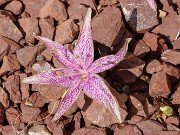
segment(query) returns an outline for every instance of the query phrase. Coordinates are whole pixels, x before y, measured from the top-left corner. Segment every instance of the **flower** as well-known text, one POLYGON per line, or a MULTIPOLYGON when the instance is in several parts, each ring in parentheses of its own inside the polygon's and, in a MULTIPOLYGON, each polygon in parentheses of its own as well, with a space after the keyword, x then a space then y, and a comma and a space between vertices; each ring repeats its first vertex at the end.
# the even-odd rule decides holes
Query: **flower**
POLYGON ((50 40, 44 37, 37 37, 44 42, 47 48, 51 51, 53 55, 64 67, 60 68, 53 69, 28 77, 23 80, 23 83, 37 84, 60 85, 67 87, 69 89, 65 93, 61 101, 59 108, 54 116, 53 120, 57 120, 71 107, 78 97, 82 90, 86 95, 104 105, 115 117, 120 124, 121 120, 119 108, 117 101, 110 91, 106 85, 104 80, 97 74, 113 67, 120 62, 127 52, 129 39, 127 40, 124 46, 114 55, 110 55, 100 58, 93 62, 94 56, 94 51, 93 42, 91 34, 91 23, 90 25, 91 18, 91 14, 92 10, 89 8, 86 15, 84 20, 84 24, 78 41, 72 53, 68 50, 62 45, 56 42, 50 40))

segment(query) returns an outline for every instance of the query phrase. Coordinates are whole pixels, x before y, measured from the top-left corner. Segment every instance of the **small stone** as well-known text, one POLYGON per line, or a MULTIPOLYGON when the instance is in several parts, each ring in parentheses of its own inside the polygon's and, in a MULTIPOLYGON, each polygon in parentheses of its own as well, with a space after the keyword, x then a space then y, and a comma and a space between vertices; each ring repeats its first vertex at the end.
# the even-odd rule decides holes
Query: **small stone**
POLYGON ((38 62, 41 61, 45 61, 43 60, 45 59, 43 55, 38 55, 36 58, 37 63, 38 62))
POLYGON ((38 117, 41 111, 39 108, 36 108, 28 106, 24 104, 24 100, 22 103, 21 101, 21 109, 22 113, 21 117, 20 117, 22 122, 27 123, 29 123, 36 120, 38 117))
POLYGON ((114 135, 142 135, 142 134, 138 127, 134 125, 129 125, 122 127, 116 126, 116 128, 114 130, 114 135))
MULTIPOLYGON (((0 102, 0 125, 4 125, 5 119, 5 109, 3 105, 1 104, 1 100, 0 102)), ((0 87, 0 89, 1 89, 1 88, 0 87)), ((0 90, 0 92, 1 92, 1 91, 0 90)), ((0 96, 0 98, 1 98, 1 97, 0 96)), ((0 130, 0 132, 1 132, 1 131, 0 130)))
POLYGON ((172 102, 174 104, 178 104, 176 105, 180 104, 180 85, 176 90, 174 94, 173 94, 171 98, 173 99, 172 102))
POLYGON ((0 88, 0 102, 6 109, 9 105, 9 99, 8 95, 5 90, 1 87, 0 88))
POLYGON ((15 17, 10 11, 4 10, 0 10, 0 17, 2 18, 6 18, 12 21, 12 22, 16 22, 17 21, 17 17, 16 19, 15 17))
POLYGON ((84 135, 105 135, 106 133, 104 129, 96 128, 81 128, 76 130, 71 134, 74 135, 81 135, 79 134, 84 135))
POLYGON ((129 124, 134 124, 138 123, 143 120, 144 117, 136 115, 135 114, 132 118, 131 116, 131 119, 127 121, 129 124))
POLYGON ((23 18, 19 19, 19 21, 20 25, 26 34, 25 36, 26 42, 28 42, 34 44, 36 39, 35 37, 40 34, 40 32, 38 24, 38 20, 36 18, 32 17, 28 18, 23 18))
POLYGON ((76 131, 78 129, 82 127, 81 126, 82 121, 81 123, 82 118, 83 118, 81 113, 79 112, 77 112, 74 116, 72 122, 76 123, 74 124, 75 126, 74 125, 76 131))
POLYGON ((8 3, 5 8, 7 10, 8 10, 12 12, 16 15, 20 14, 22 12, 23 6, 21 2, 19 1, 13 1, 9 3, 8 3))
POLYGON ((20 119, 19 116, 21 115, 15 108, 11 107, 8 109, 7 108, 6 115, 7 120, 10 125, 17 125, 17 127, 20 123, 20 119))
POLYGON ((180 50, 180 38, 178 38, 178 39, 173 42, 172 41, 173 49, 178 50, 180 50))
POLYGON ((0 0, 0 6, 10 1, 11 0, 0 0))
POLYGON ((143 40, 140 40, 135 46, 133 49, 133 54, 140 58, 143 58, 150 50, 151 49, 147 46, 143 40))
POLYGON ((179 60, 180 56, 180 52, 173 50, 168 50, 164 52, 161 54, 161 59, 166 62, 168 62, 174 65, 176 65, 180 64, 180 58, 179 60))
POLYGON ((51 61, 53 56, 52 55, 48 49, 46 49, 40 54, 43 56, 44 56, 46 61, 51 61))
POLYGON ((36 125, 32 127, 31 127, 28 132, 28 135, 52 135, 45 126, 46 125, 36 125))
POLYGON ((143 0, 139 1, 140 0, 134 0, 124 1, 119 0, 120 3, 126 20, 133 30, 140 33, 144 33, 148 31, 159 23, 158 21, 157 14, 157 10, 152 9, 149 5, 147 0, 143 0))
POLYGON ((6 37, 15 41, 18 42, 23 36, 21 32, 11 20, 7 18, 3 17, 1 18, 0 19, 0 35, 6 37))
POLYGON ((40 17, 43 18, 50 16, 51 17, 58 21, 62 21, 66 20, 68 16, 66 12, 65 6, 64 5, 61 1, 57 0, 49 0, 45 3, 44 7, 40 10, 40 17))
POLYGON ((159 135, 179 135, 179 131, 160 131, 156 133, 159 135))
POLYGON ((56 41, 62 44, 66 44, 71 42, 74 41, 75 37, 76 39, 78 35, 79 30, 78 32, 78 27, 74 22, 73 20, 69 19, 65 21, 59 25, 58 24, 56 32, 55 41, 56 41))
MULTIPOLYGON (((29 84, 21 83, 20 84, 20 89, 22 96, 22 100, 29 98, 29 94, 30 90, 29 84)), ((20 78, 20 82, 22 82, 23 79, 27 77, 27 74, 25 73, 21 73, 23 74, 18 74, 20 78)))
POLYGON ((31 66, 33 66, 31 65, 35 62, 38 49, 37 51, 37 47, 33 47, 27 46, 25 47, 21 49, 20 49, 16 52, 18 60, 22 66, 26 67, 31 66))
POLYGON ((53 100, 52 102, 51 100, 48 106, 48 112, 51 114, 55 114, 57 111, 59 107, 60 100, 53 100))
POLYGON ((108 6, 98 15, 93 19, 92 24, 92 36, 95 41, 105 45, 109 47, 116 45, 120 42, 123 37, 125 30, 124 24, 122 19, 121 12, 116 6, 108 6), (109 12, 110 11, 112 12, 109 12))
POLYGON ((145 64, 145 62, 140 59, 132 54, 128 53, 127 54, 124 59, 124 60, 121 61, 115 68, 113 72, 114 72, 118 79, 120 79, 123 83, 128 84, 134 83, 138 78, 139 77, 140 77, 143 71, 145 64))
POLYGON ((164 126, 156 121, 150 120, 144 120, 146 121, 142 121, 136 124, 138 127, 143 133, 143 135, 153 135, 151 134, 157 135, 157 132, 165 130, 164 126))
POLYGON ((20 69, 20 65, 15 55, 12 54, 8 56, 4 56, 3 59, 3 63, 0 69, 0 76, 1 76, 9 72, 14 72, 20 69))
POLYGON ((39 20, 39 24, 41 29, 41 36, 45 37, 52 40, 54 36, 55 27, 54 24, 54 19, 49 17, 45 18, 43 18, 39 20))
POLYGON ((100 0, 99 3, 99 5, 104 6, 112 5, 117 3, 117 0, 100 0))
POLYGON ((48 100, 44 97, 38 92, 34 92, 29 98, 29 102, 33 104, 33 106, 37 108, 40 107, 44 106, 45 103, 48 103, 48 100))
POLYGON ((148 85, 146 81, 139 79, 137 79, 135 83, 132 83, 129 89, 129 91, 132 93, 141 92, 144 93, 142 92, 147 92, 149 88, 148 89, 148 85))
MULTIPOLYGON (((44 122, 47 126, 47 128, 50 132, 54 132, 53 131, 57 126, 58 128, 59 122, 58 123, 56 122, 52 122, 53 116, 50 116, 46 117, 44 122)), ((60 132, 59 134, 61 135, 60 132)), ((53 135, 54 135, 54 134, 53 133, 53 135)))
POLYGON ((162 71, 159 72, 152 75, 149 87, 149 92, 150 96, 155 97, 155 96, 167 98, 167 97, 170 93, 171 91, 171 87, 170 82, 166 73, 162 71))
POLYGON ((174 130, 177 131, 175 130, 180 131, 180 129, 178 127, 180 123, 179 119, 176 117, 170 116, 172 117, 168 117, 165 121, 167 125, 167 129, 170 130, 174 130))
POLYGON ((155 108, 149 103, 148 99, 145 95, 139 94, 134 94, 130 95, 129 103, 128 108, 129 106, 129 112, 128 112, 131 117, 135 115, 146 117, 150 116, 151 114, 155 112, 155 108))
POLYGON ((13 135, 15 132, 13 128, 12 129, 12 125, 5 125, 7 126, 3 126, 2 129, 2 135, 13 135))
POLYGON ((19 86, 20 82, 19 77, 18 75, 13 75, 9 76, 5 82, 5 87, 7 91, 8 91, 10 95, 10 99, 15 103, 20 103, 21 101, 21 95, 19 86))
POLYGON ((0 50, 0 62, 2 60, 5 55, 7 55, 9 47, 9 45, 5 42, 1 36, 0 37, 0 41, 1 45, 0 50))
POLYGON ((159 72, 163 69, 163 64, 159 61, 156 59, 154 59, 148 63, 146 67, 146 72, 150 74, 153 74, 159 72))

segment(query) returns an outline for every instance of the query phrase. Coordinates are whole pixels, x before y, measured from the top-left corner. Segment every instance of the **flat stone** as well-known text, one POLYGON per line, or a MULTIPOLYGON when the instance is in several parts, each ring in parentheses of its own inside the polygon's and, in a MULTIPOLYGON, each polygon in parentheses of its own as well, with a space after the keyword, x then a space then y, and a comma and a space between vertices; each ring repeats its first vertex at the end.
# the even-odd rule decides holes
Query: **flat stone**
POLYGON ((21 2, 19 1, 13 1, 9 3, 8 3, 5 8, 7 10, 12 12, 16 15, 20 14, 22 12, 23 6, 21 2))
POLYGON ((2 105, 6 108, 9 106, 9 98, 7 93, 1 86, 0 88, 0 101, 2 105))
POLYGON ((174 104, 180 104, 180 85, 176 90, 174 94, 173 94, 171 98, 173 99, 172 102, 174 104))
POLYGON ((159 72, 163 69, 163 64, 159 61, 156 59, 154 59, 148 63, 146 67, 146 72, 150 74, 153 74, 159 72))
POLYGON ((56 31, 55 41, 56 41, 62 44, 66 44, 74 41, 75 38, 77 38, 79 32, 78 27, 74 22, 73 20, 69 19, 65 21, 64 22, 57 26, 56 31))
POLYGON ((28 132, 28 135, 41 135, 39 134, 44 135, 52 135, 52 133, 50 133, 46 127, 44 126, 46 125, 36 125, 32 127, 31 127, 28 132))
MULTIPOLYGON (((20 84, 20 89, 22 96, 22 100, 29 98, 29 97, 30 93, 29 95, 30 89, 30 88, 29 84, 21 83, 20 84)), ((20 82, 22 82, 23 79, 27 77, 27 74, 25 73, 21 73, 23 74, 18 74, 20 78, 20 82)))
POLYGON ((80 135, 80 134, 84 135, 82 134, 87 135, 97 135, 95 134, 101 135, 105 135, 106 134, 104 130, 103 129, 93 128, 81 128, 76 130, 71 134, 74 135, 80 135))
POLYGON ((157 73, 156 73, 152 75, 149 87, 149 92, 150 96, 155 97, 155 96, 167 98, 167 97, 170 93, 171 91, 171 87, 170 82, 166 73, 162 71, 157 73))
POLYGON ((39 107, 43 107, 45 103, 49 103, 47 102, 49 101, 38 92, 35 92, 30 96, 28 101, 33 104, 34 107, 38 108, 39 107))
POLYGON ((10 1, 11 0, 0 0, 0 5, 2 5, 10 1))
POLYGON ((173 49, 178 50, 180 50, 180 38, 178 38, 178 39, 173 42, 172 41, 173 49))
POLYGON ((12 22, 16 22, 17 21, 17 17, 16 19, 15 17, 10 11, 4 10, 0 10, 0 17, 2 18, 6 18, 12 21, 12 22))
POLYGON ((9 47, 9 46, 0 35, 0 41, 1 45, 0 50, 0 62, 2 60, 5 55, 7 55, 9 47))
POLYGON ((176 65, 180 64, 180 58, 179 60, 180 56, 180 52, 173 50, 168 50, 164 52, 161 54, 161 59, 166 62, 168 62, 174 65, 176 65))
POLYGON ((131 27, 133 30, 139 33, 144 33, 148 31, 154 27, 154 26, 158 25, 159 22, 157 16, 157 10, 152 9, 148 3, 148 1, 146 0, 140 0, 142 1, 136 0, 131 0, 127 1, 123 0, 119 0, 120 3, 122 8, 123 13, 127 22, 131 27))
POLYGON ((123 37, 123 34, 125 31, 124 23, 123 22, 120 9, 115 6, 109 6, 105 8, 99 15, 95 16, 92 22, 92 34, 93 40, 102 44, 106 46, 110 47, 114 45, 116 45, 120 42, 123 37), (109 12, 110 11, 112 12, 109 12))
MULTIPOLYGON (((5 109, 3 105, 1 104, 1 100, 0 102, 0 125, 4 125, 5 119, 5 109)), ((1 88, 0 87, 0 89, 1 89, 1 88)), ((1 97, 0 96, 0 98, 1 98, 1 97)))

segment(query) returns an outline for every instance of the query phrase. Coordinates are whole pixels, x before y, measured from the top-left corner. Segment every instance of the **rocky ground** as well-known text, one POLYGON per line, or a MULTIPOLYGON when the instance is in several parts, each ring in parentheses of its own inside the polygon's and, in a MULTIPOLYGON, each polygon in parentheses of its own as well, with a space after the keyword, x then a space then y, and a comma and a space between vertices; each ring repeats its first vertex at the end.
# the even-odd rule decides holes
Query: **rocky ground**
POLYGON ((180 122, 179 118, 180 110, 180 79, 179 81, 180 71, 180 4, 180 0, 156 0, 155 8, 151 7, 146 0, 61 0, 0 0, 0 134, 5 135, 27 135, 42 135, 114 135, 179 135, 180 129, 180 122), (120 125, 116 124, 116 120, 112 116, 110 112, 97 102, 90 99, 85 95, 81 94, 78 100, 68 112, 59 120, 55 122, 51 121, 53 115, 56 111, 60 100, 65 90, 64 87, 21 84, 22 79, 38 72, 33 66, 39 64, 44 69, 61 66, 45 47, 43 43, 38 41, 34 36, 41 35, 64 44, 71 51, 77 38, 82 25, 84 17, 88 7, 93 8, 92 33, 94 42, 96 58, 117 52, 122 46, 127 37, 133 38, 129 46, 128 53, 124 59, 117 67, 102 74, 101 75, 108 81, 112 88, 112 92, 119 102, 124 123, 120 125))

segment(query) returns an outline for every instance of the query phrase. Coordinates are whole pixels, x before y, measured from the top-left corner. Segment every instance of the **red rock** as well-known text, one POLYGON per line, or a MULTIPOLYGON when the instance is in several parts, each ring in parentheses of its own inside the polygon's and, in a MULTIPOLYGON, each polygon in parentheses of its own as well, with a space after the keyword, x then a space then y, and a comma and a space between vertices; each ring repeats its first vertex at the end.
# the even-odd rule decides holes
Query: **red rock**
POLYGON ((159 72, 163 69, 163 64, 159 61, 156 59, 154 59, 148 63, 146 67, 146 72, 150 74, 153 74, 159 72))
POLYGON ((149 5, 147 0, 140 0, 142 1, 136 0, 131 0, 127 1, 123 0, 119 0, 120 3, 126 20, 133 30, 140 33, 144 33, 146 32, 158 24, 157 11, 157 10, 152 9, 149 5))
POLYGON ((8 95, 4 89, 0 87, 0 103, 2 103, 2 104, 6 109, 9 105, 9 99, 8 95))
POLYGON ((81 128, 81 124, 82 114, 79 112, 77 112, 74 116, 72 122, 74 122, 75 127, 74 125, 76 131, 77 129, 81 128))
POLYGON ((55 122, 52 122, 53 116, 50 116, 46 118, 44 122, 47 126, 47 129, 51 132, 53 132, 54 128, 56 128, 57 127, 59 123, 55 122))
POLYGON ((25 6, 25 11, 29 13, 30 15, 35 17, 39 17, 40 12, 41 8, 43 8, 45 4, 48 0, 43 0, 39 1, 35 0, 23 0, 23 2, 25 6))
POLYGON ((179 131, 161 131, 156 134, 158 135, 179 135, 179 131))
POLYGON ((50 101, 57 100, 61 98, 64 92, 65 89, 66 91, 66 88, 62 86, 45 85, 33 85, 32 90, 33 91, 39 91, 41 95, 48 99, 50 101))
POLYGON ((6 113, 6 117, 8 121, 9 125, 17 125, 17 127, 20 123, 20 119, 19 116, 21 115, 15 108, 11 107, 8 109, 7 109, 6 113))
POLYGON ((5 56, 3 58, 3 63, 0 69, 0 76, 1 76, 9 72, 13 72, 19 70, 20 69, 20 65, 15 55, 11 54, 13 55, 5 56))
POLYGON ((5 42, 1 36, 0 37, 0 41, 1 45, 0 50, 0 62, 2 60, 4 56, 8 53, 9 45, 5 42))
POLYGON ((116 126, 116 128, 114 130, 114 135, 142 135, 141 131, 139 130, 137 126, 133 125, 129 125, 122 127, 116 126))
POLYGON ((29 102, 33 104, 33 106, 37 108, 37 107, 41 107, 44 106, 45 103, 48 103, 48 100, 44 97, 38 92, 34 92, 29 98, 29 102))
POLYGON ((178 39, 173 42, 172 41, 173 47, 173 49, 176 49, 174 50, 179 49, 180 51, 180 38, 178 38, 178 39))
POLYGON ((94 5, 94 1, 92 0, 77 0, 75 1, 73 0, 69 0, 67 1, 69 5, 68 10, 68 14, 70 19, 79 19, 77 20, 81 21, 83 20, 85 16, 87 11, 87 7, 84 5, 87 5, 96 11, 96 6, 94 5))
POLYGON ((121 13, 119 9, 117 7, 113 6, 108 6, 98 15, 93 19, 92 24, 92 32, 93 40, 94 40, 103 44, 110 47, 111 46, 116 45, 120 42, 123 37, 123 33, 125 32, 124 22, 123 24, 121 13), (110 11, 112 12, 109 12, 110 11))
POLYGON ((7 10, 12 12, 16 15, 20 14, 22 12, 23 6, 21 2, 19 1, 13 1, 9 3, 8 3, 5 8, 7 10))
POLYGON ((2 135, 13 135, 15 132, 13 128, 12 129, 12 125, 5 125, 7 126, 3 126, 2 129, 2 135))
POLYGON ((148 91, 148 87, 146 82, 144 80, 138 79, 137 79, 135 83, 131 84, 130 89, 129 87, 129 91, 132 93, 141 92, 147 92, 148 91))
POLYGON ((31 66, 32 66, 32 65, 35 61, 38 49, 37 51, 37 47, 31 47, 27 46, 25 47, 21 49, 20 49, 16 52, 18 60, 22 66, 26 67, 31 66))
POLYGON ((16 19, 15 16, 9 11, 4 10, 0 10, 0 17, 3 18, 7 18, 13 22, 16 22, 17 21, 17 17, 16 19))
POLYGON ((56 41, 62 44, 66 44, 71 42, 74 41, 75 37, 76 39, 78 35, 78 27, 74 22, 73 20, 69 19, 65 21, 64 22, 57 26, 55 40, 56 41))
POLYGON ((140 40, 135 46, 133 49, 133 54, 140 58, 144 57, 150 50, 150 49, 145 43, 143 40, 140 40))
POLYGON ((168 62, 172 64, 176 65, 180 64, 180 58, 179 60, 180 56, 180 52, 172 50, 168 50, 164 52, 161 54, 161 59, 166 62, 168 62))
POLYGON ((0 0, 0 5, 2 5, 8 2, 9 1, 11 0, 0 0))
POLYGON ((157 132, 163 131, 165 129, 164 126, 157 122, 152 120, 144 120, 146 121, 142 121, 136 124, 138 127, 143 133, 143 135, 150 135, 155 134, 153 135, 158 135, 157 132))
POLYGON ((39 20, 39 24, 41 29, 41 36, 43 36, 52 40, 54 36, 55 27, 54 26, 54 19, 52 18, 44 18, 39 20))
POLYGON ((78 108, 77 102, 75 102, 64 114, 64 116, 68 117, 72 117, 72 115, 78 108))
POLYGON ((0 35, 8 38, 13 40, 17 42, 21 39, 23 35, 22 34, 18 28, 16 26, 10 19, 3 17, 1 18, 0 19, 0 35))
POLYGON ((145 67, 145 62, 140 59, 132 54, 128 53, 127 54, 124 59, 124 60, 121 61, 114 70, 114 72, 118 79, 120 79, 123 83, 128 84, 130 84, 136 81, 138 77, 140 77, 143 71, 144 65, 145 67))
POLYGON ((141 122, 144 117, 136 115, 135 114, 132 118, 131 116, 131 119, 126 121, 130 124, 135 124, 140 122, 140 120, 141 122))
POLYGON ((99 5, 104 6, 112 5, 117 3, 117 0, 100 0, 99 3, 99 5))
POLYGON ((44 135, 52 135, 45 126, 46 125, 36 125, 32 127, 31 127, 28 132, 29 135, 33 135, 37 134, 41 135, 39 134, 44 135))
POLYGON ((22 113, 21 117, 20 117, 22 122, 27 123, 29 123, 36 120, 38 117, 41 111, 39 108, 36 108, 25 105, 22 101, 21 104, 21 109, 22 113))
POLYGON ((162 71, 157 73, 156 73, 152 75, 149 87, 149 92, 150 96, 155 97, 155 96, 167 98, 166 97, 169 95, 171 91, 171 87, 170 82, 166 73, 162 71))
POLYGON ((178 127, 180 123, 179 119, 176 117, 170 116, 172 117, 168 117, 165 121, 167 125, 167 129, 170 130, 172 130, 177 131, 175 130, 179 131, 180 129, 178 127))
POLYGON ((21 94, 19 90, 20 89, 19 86, 20 82, 19 77, 18 75, 12 75, 8 77, 5 83, 5 87, 7 91, 8 91, 10 95, 10 99, 15 103, 20 103, 21 101, 21 94))
MULTIPOLYGON (((1 100, 0 102, 0 125, 4 125, 5 119, 5 109, 3 105, 1 104, 1 100)), ((1 89, 1 88, 0 87, 0 89, 1 89)))
POLYGON ((51 52, 47 49, 46 49, 40 54, 45 57, 46 61, 51 61, 53 56, 52 56, 51 52))
POLYGON ((174 94, 172 96, 172 100, 173 98, 172 103, 175 104, 180 104, 180 85, 176 90, 174 94))
POLYGON ((104 129, 99 129, 101 128, 97 129, 99 128, 81 128, 77 130, 76 130, 71 134, 74 135, 81 135, 79 134, 84 135, 105 135, 106 133, 104 129))
POLYGON ((48 112, 51 114, 55 114, 57 110, 59 107, 60 100, 53 100, 52 102, 51 100, 48 106, 48 112))
POLYGON ((49 16, 53 18, 58 21, 62 21, 66 20, 68 16, 66 12, 65 6, 64 5, 61 1, 57 0, 48 0, 40 11, 40 16, 41 18, 45 18, 45 17, 49 16))
MULTIPOLYGON (((29 98, 29 93, 30 89, 29 84, 21 83, 20 83, 20 89, 22 96, 22 100, 29 98)), ((27 74, 25 73, 21 73, 23 74, 19 74, 20 80, 20 82, 22 82, 23 79, 27 77, 27 74)))
POLYGON ((20 26, 21 26, 23 30, 26 34, 25 36, 26 42, 30 42, 30 43, 34 44, 35 40, 36 40, 35 36, 37 36, 41 33, 40 32, 38 24, 38 20, 36 18, 32 17, 28 18, 23 18, 19 19, 20 26))
POLYGON ((130 96, 129 103, 129 107, 128 105, 129 110, 129 114, 132 118, 133 115, 143 116, 146 117, 150 116, 154 111, 155 113, 155 108, 149 103, 148 99, 145 95, 139 94, 133 94, 130 96))

